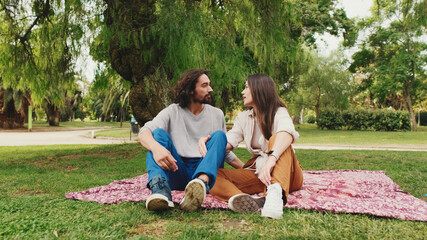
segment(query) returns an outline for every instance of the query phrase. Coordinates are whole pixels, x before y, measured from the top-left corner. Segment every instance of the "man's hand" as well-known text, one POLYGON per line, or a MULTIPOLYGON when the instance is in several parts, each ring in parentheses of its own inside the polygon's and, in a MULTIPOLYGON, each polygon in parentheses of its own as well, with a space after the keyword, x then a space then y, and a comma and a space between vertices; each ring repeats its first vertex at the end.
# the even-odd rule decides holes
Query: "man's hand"
POLYGON ((205 158, 206 152, 207 154, 207 149, 206 144, 209 139, 210 139, 210 135, 206 136, 208 137, 203 137, 199 139, 198 145, 199 151, 203 158, 204 156, 205 158))
POLYGON ((177 162, 169 151, 161 145, 159 144, 156 148, 151 150, 153 154, 153 157, 156 162, 163 170, 167 170, 174 171, 178 170, 178 166, 176 165, 176 161, 177 162))
POLYGON ((271 173, 273 169, 276 164, 276 158, 273 156, 269 156, 265 164, 258 175, 258 177, 262 183, 263 183, 267 186, 269 186, 271 183, 271 173))

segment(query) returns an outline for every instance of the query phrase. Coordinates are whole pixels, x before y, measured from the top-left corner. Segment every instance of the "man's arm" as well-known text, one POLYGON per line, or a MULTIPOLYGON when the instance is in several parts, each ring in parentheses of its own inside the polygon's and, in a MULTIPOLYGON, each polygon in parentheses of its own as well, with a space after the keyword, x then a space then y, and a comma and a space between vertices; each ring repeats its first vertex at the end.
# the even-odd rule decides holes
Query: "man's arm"
POLYGON ((178 168, 176 164, 176 161, 168 150, 156 141, 153 137, 152 133, 149 129, 145 129, 138 135, 138 139, 141 145, 145 147, 145 148, 153 153, 153 157, 156 162, 162 169, 167 170, 176 171, 178 168))
POLYGON ((238 169, 243 168, 244 164, 240 159, 236 157, 234 160, 229 163, 229 165, 235 168, 236 169, 238 169))

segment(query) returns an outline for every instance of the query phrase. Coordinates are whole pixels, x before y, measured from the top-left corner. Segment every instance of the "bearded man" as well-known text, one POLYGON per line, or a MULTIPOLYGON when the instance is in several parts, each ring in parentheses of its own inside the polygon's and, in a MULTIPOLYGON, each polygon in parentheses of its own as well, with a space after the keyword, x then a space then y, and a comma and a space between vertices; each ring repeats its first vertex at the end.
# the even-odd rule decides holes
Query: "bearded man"
POLYGON ((139 132, 138 139, 142 146, 148 149, 146 160, 147 171, 149 175, 147 186, 152 192, 146 203, 146 209, 153 211, 167 210, 174 207, 170 190, 185 190, 185 196, 180 204, 180 208, 185 211, 195 211, 201 206, 205 199, 206 195, 215 183, 218 168, 223 167, 224 161, 236 168, 240 167, 244 164, 231 152, 225 152, 227 142, 225 121, 223 111, 208 104, 212 101, 211 93, 213 90, 210 85, 210 81, 207 70, 191 69, 184 73, 175 87, 176 102, 163 109, 152 121, 146 123, 139 132), (199 140, 206 144, 207 152, 200 153, 198 148, 199 140))

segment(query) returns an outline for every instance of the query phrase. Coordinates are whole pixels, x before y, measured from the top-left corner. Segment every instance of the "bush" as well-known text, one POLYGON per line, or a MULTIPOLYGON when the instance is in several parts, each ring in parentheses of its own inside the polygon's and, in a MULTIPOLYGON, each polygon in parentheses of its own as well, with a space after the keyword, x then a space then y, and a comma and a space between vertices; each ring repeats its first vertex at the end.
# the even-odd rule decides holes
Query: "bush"
MULTIPOLYGON (((427 126, 427 112, 420 112, 420 125, 423 126, 427 126)), ((417 119, 418 121, 418 116, 417 119)))
POLYGON ((377 131, 385 131, 408 130, 410 129, 410 118, 409 113, 405 111, 383 110, 368 110, 358 109, 347 110, 342 113, 336 110, 327 109, 320 112, 319 116, 318 127, 322 129, 340 129, 341 127, 345 127, 350 130, 362 130, 373 129, 377 131))
POLYGON ((399 111, 387 110, 377 110, 374 114, 374 122, 371 126, 377 131, 381 131, 379 130, 387 131, 406 130, 410 129, 410 125, 409 114, 408 112, 399 111))
POLYGON ((74 116, 75 116, 75 119, 79 119, 83 122, 86 117, 86 116, 85 112, 81 109, 77 109, 74 116))
POLYGON ((306 122, 310 124, 314 124, 316 121, 316 117, 313 115, 308 115, 306 118, 306 122))
POLYGON ((345 121, 345 126, 350 130, 365 130, 369 128, 372 125, 373 113, 372 111, 364 110, 357 110, 351 109, 353 110, 347 110, 342 113, 344 121, 345 121))
POLYGON ((319 118, 317 124, 319 128, 323 129, 325 128, 331 130, 336 129, 340 129, 345 123, 341 113, 337 110, 329 109, 325 109, 319 113, 319 118))

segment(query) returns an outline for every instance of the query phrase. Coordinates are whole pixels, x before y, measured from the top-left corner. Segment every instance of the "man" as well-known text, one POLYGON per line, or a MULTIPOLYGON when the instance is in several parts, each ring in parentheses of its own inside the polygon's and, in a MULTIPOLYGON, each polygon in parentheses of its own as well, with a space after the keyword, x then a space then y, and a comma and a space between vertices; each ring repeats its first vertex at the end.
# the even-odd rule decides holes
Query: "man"
POLYGON ((175 88, 176 94, 175 103, 162 110, 153 120, 148 122, 141 128, 138 138, 140 143, 149 150, 146 159, 147 170, 149 175, 147 187, 153 192, 146 201, 146 208, 153 211, 166 210, 174 207, 171 195, 171 190, 185 190, 185 196, 180 204, 180 208, 186 211, 194 211, 201 206, 209 190, 214 185, 218 168, 223 167, 224 160, 233 166, 237 167, 244 164, 231 152, 225 152, 227 141, 225 133, 226 130, 224 116, 221 110, 210 105, 212 88, 210 86, 210 81, 205 70, 192 69, 184 73, 175 88), (207 152, 200 153, 198 146, 199 138, 202 144, 206 144, 207 152))

